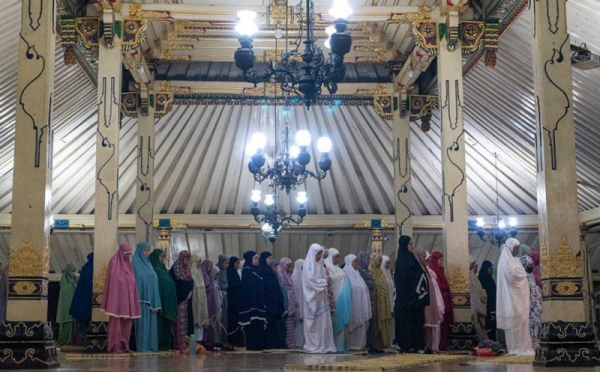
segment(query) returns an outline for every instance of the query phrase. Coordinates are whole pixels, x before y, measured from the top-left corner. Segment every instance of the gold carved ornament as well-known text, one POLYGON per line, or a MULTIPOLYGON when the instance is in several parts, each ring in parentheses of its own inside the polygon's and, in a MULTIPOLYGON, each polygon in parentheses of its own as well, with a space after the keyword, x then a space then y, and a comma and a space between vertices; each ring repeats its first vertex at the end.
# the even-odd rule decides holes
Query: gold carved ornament
POLYGON ((415 42, 416 46, 423 48, 428 54, 433 55, 439 54, 438 21, 434 20, 419 20, 413 22, 413 26, 412 30, 415 37, 415 42))
POLYGON ((49 273, 49 248, 47 244, 43 247, 42 252, 36 252, 30 239, 25 238, 16 252, 11 250, 9 260, 10 264, 9 269, 9 273, 11 277, 42 277, 47 278, 49 273))
POLYGON ((541 269, 541 274, 543 279, 554 278, 582 278, 581 259, 573 254, 567 238, 563 233, 561 241, 558 252, 554 255, 550 254, 545 244, 542 244, 540 257, 541 269))
POLYGON ((555 292, 560 295, 563 296, 570 296, 574 295, 580 291, 579 287, 576 283, 572 282, 566 281, 564 282, 559 282, 555 284, 555 292))
POLYGON ((431 6, 419 6, 417 13, 393 13, 390 18, 389 23, 406 23, 415 21, 419 20, 430 19, 431 17, 431 6))
POLYGON ((390 94, 383 94, 381 95, 375 95, 374 98, 373 103, 375 111, 379 116, 390 121, 393 117, 393 96, 390 94))
POLYGON ((155 118, 159 118, 163 116, 172 110, 174 98, 174 94, 171 92, 157 92, 155 95, 155 118))
MULTIPOLYGON (((247 88, 243 88, 242 93, 245 95, 264 96, 262 95, 269 97, 275 97, 276 95, 277 88, 276 83, 265 83, 263 87, 260 86, 247 88)), ((281 94, 281 89, 279 89, 279 90, 281 94)))
POLYGON ((103 293, 105 285, 106 278, 107 272, 107 267, 105 264, 100 270, 100 272, 96 275, 94 275, 93 286, 93 293, 103 293))
POLYGON ((161 81, 160 90, 160 91, 164 92, 185 93, 191 93, 191 88, 189 87, 176 87, 170 86, 168 81, 161 81))
POLYGON ((452 279, 449 282, 450 290, 452 294, 470 294, 470 284, 468 278, 464 276, 460 267, 457 267, 454 272, 452 279))
POLYGON ((387 84, 383 83, 379 83, 377 86, 377 89, 357 89, 356 94, 358 96, 373 96, 381 94, 387 94, 387 84))
POLYGON ((19 281, 13 284, 13 290, 16 294, 21 295, 31 295, 38 291, 34 283, 26 281, 19 281))
POLYGON ((129 17, 138 17, 143 18, 149 20, 167 20, 172 18, 169 11, 146 11, 142 10, 142 4, 138 4, 130 3, 129 6, 129 17))

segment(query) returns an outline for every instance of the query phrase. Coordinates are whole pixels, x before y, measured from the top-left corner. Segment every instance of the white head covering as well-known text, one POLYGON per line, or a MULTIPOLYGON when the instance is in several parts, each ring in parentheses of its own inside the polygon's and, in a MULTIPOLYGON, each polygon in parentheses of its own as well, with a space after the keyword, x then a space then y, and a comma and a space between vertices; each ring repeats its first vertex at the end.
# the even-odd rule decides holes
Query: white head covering
POLYGON ((355 255, 351 254, 345 257, 345 266, 343 270, 349 278, 351 287, 352 297, 352 313, 350 321, 348 325, 350 330, 353 330, 362 325, 372 317, 372 312, 369 294, 369 290, 361 276, 358 270, 352 267, 352 263, 356 257, 355 255))
POLYGON ((327 302, 327 279, 324 266, 322 261, 316 261, 317 254, 325 250, 320 244, 312 244, 310 247, 304 262, 302 273, 302 278, 304 301, 304 319, 311 319, 315 318, 324 312, 329 310, 329 306, 327 302))
POLYGON ((304 261, 303 259, 299 259, 295 261, 294 270, 291 277, 293 282, 294 293, 296 297, 297 301, 299 305, 298 316, 303 319, 304 307, 302 279, 302 272, 304 261))
POLYGON ((382 262, 381 269, 386 279, 390 293, 391 312, 393 312, 394 303, 395 297, 395 286, 391 273, 391 266, 390 264, 390 268, 386 268, 385 266, 387 262, 391 262, 391 258, 383 254, 382 258, 382 262))
POLYGON ((528 327, 529 321, 530 296, 527 275, 523 267, 518 258, 512 255, 513 248, 520 243, 515 238, 509 238, 502 247, 501 255, 498 263, 497 288, 497 325, 499 329, 516 330, 524 327, 528 327))
POLYGON ((338 266, 333 264, 333 257, 336 255, 340 255, 339 251, 335 248, 329 248, 329 253, 327 259, 325 260, 325 264, 327 268, 331 282, 334 298, 336 298, 340 292, 343 286, 344 280, 346 273, 338 266))
POLYGON ((238 274, 240 277, 241 280, 242 276, 242 271, 244 266, 245 260, 240 260, 240 263, 238 271, 237 269, 238 274))

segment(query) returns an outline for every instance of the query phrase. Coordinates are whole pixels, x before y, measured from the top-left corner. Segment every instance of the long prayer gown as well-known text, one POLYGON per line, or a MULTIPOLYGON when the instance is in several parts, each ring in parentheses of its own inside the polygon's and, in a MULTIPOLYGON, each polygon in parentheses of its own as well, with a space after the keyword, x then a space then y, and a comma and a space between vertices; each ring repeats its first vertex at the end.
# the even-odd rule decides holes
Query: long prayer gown
POLYGON ((497 334, 496 319, 496 284, 491 274, 488 273, 488 269, 493 266, 491 262, 487 260, 483 262, 478 275, 478 278, 483 288, 485 289, 487 297, 486 310, 486 329, 488 338, 495 341, 497 339, 496 332, 497 334))
POLYGON ((292 274, 292 280, 294 289, 294 293, 299 306, 297 312, 294 328, 294 344, 293 348, 298 349, 303 348, 304 342, 304 327, 303 323, 304 319, 304 299, 302 281, 302 272, 304 263, 304 259, 297 259, 294 264, 294 270, 292 274))
POLYGON ((190 268, 184 262, 186 258, 191 258, 189 251, 185 250, 180 252, 178 260, 173 265, 170 271, 172 277, 175 284, 177 301, 177 319, 172 323, 173 343, 173 348, 177 350, 184 350, 186 346, 186 338, 194 333, 194 318, 192 308, 192 291, 194 288, 194 281, 191 275, 190 268))
POLYGON ((362 350, 366 345, 366 338, 368 323, 372 315, 371 304, 369 298, 369 291, 358 270, 352 267, 352 263, 356 257, 355 255, 349 255, 345 257, 345 265, 344 270, 349 278, 351 287, 352 311, 351 317, 347 327, 348 328, 349 350, 362 350))
POLYGON ((304 351, 308 353, 330 353, 337 352, 333 338, 333 330, 329 304, 327 296, 327 288, 328 284, 324 266, 321 260, 316 262, 316 255, 320 252, 324 251, 323 247, 317 244, 313 244, 310 248, 304 263, 302 275, 304 299, 304 332, 305 338, 304 351))
POLYGON ((264 297, 267 315, 267 326, 265 332, 265 349, 275 349, 280 347, 280 337, 278 328, 284 314, 284 300, 277 274, 273 271, 272 267, 268 266, 266 261, 272 254, 268 252, 261 252, 259 263, 257 270, 258 275, 263 279, 264 285, 264 297))
POLYGON ((140 242, 137 246, 133 260, 133 266, 135 273, 141 312, 141 318, 135 319, 134 325, 136 344, 136 348, 138 352, 143 352, 158 351, 158 323, 157 316, 162 307, 161 305, 159 287, 157 275, 150 262, 149 258, 144 256, 144 249, 151 247, 148 242, 140 242))
MULTIPOLYGON (((366 262, 368 255, 365 251, 360 251, 358 257, 358 270, 367 287, 369 290, 369 298, 371 309, 374 310, 376 305, 374 304, 375 298, 375 284, 366 262)), ((377 315, 375 311, 372 311, 372 316, 369 321, 367 327, 367 335, 366 348, 374 348, 375 341, 375 337, 377 321, 377 315)))
POLYGON ((176 320, 177 314, 177 300, 175 284, 165 265, 160 262, 160 256, 165 252, 160 249, 155 249, 150 256, 150 261, 157 276, 162 307, 158 314, 157 320, 158 332, 158 349, 162 351, 171 350, 172 346, 172 337, 171 322, 176 320))
POLYGON ((520 261, 512 255, 512 249, 520 243, 515 238, 509 238, 502 247, 502 250, 498 265, 497 310, 497 322, 498 328, 505 330, 505 334, 508 353, 514 355, 534 355, 534 351, 532 348, 529 325, 530 298, 529 287, 527 275, 520 261))
POLYGON ((374 254, 369 268, 376 286, 374 291, 375 299, 373 302, 375 306, 372 312, 377 313, 375 329, 374 347, 378 349, 384 349, 390 347, 390 340, 389 329, 391 321, 391 318, 389 288, 384 274, 381 267, 379 268, 375 265, 375 261, 379 259, 379 255, 374 254))
POLYGON ((94 254, 93 252, 88 254, 87 259, 88 261, 82 267, 73 298, 69 312, 69 313, 79 324, 79 330, 81 339, 85 338, 89 321, 91 320, 92 306, 93 266, 94 254))
POLYGON ((252 261, 256 253, 252 251, 248 251, 244 253, 244 266, 242 272, 242 300, 240 308, 240 312, 239 323, 242 328, 245 340, 247 350, 253 350, 257 351, 264 350, 266 321, 267 314, 265 304, 265 286, 263 280, 256 271, 256 267, 252 265, 252 261))
POLYGON ((242 298, 242 293, 243 291, 241 279, 235 267, 235 263, 239 261, 238 257, 230 257, 230 263, 226 270, 228 278, 227 300, 228 304, 228 311, 227 315, 228 321, 228 341, 233 346, 244 346, 243 334, 239 325, 239 316, 242 298))
POLYGON ((349 351, 349 344, 347 326, 350 321, 352 310, 352 303, 350 282, 346 273, 336 265, 333 264, 333 257, 340 254, 336 248, 330 248, 328 257, 326 260, 326 268, 332 283, 333 296, 335 301, 335 310, 332 316, 332 324, 334 340, 335 345, 338 352, 343 353, 349 351))
POLYGON ((65 345, 73 345, 75 341, 75 337, 77 329, 76 322, 73 317, 68 313, 73 299, 77 283, 73 271, 75 268, 75 264, 69 263, 64 270, 60 282, 60 287, 59 302, 57 310, 56 322, 60 324, 60 329, 56 345, 58 347, 65 345))

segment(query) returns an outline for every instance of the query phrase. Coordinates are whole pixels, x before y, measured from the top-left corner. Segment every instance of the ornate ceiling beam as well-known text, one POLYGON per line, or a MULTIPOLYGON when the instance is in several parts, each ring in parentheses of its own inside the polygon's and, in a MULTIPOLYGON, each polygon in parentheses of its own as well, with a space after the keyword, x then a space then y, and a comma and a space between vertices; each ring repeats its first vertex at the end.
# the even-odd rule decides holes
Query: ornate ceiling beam
MULTIPOLYGON (((236 19, 238 10, 251 10, 256 12, 259 16, 268 15, 268 6, 249 6, 247 5, 235 6, 186 5, 182 4, 129 4, 130 16, 142 17, 150 20, 159 21, 167 21, 180 19, 185 20, 226 21, 231 21, 236 19)), ((407 13, 419 13, 419 6, 362 6, 360 7, 353 7, 354 13, 346 19, 350 22, 374 22, 391 21, 393 17, 407 13)), ((315 14, 318 19, 325 21, 333 21, 333 17, 328 14, 330 7, 324 6, 315 6, 315 14)))

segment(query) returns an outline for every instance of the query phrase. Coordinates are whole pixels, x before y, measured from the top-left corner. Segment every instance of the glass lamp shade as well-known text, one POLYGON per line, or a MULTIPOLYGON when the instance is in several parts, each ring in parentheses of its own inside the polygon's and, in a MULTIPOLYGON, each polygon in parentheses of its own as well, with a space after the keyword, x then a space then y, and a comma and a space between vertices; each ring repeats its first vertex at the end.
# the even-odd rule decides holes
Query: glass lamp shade
POLYGON ((258 132, 260 133, 254 133, 251 138, 251 143, 254 147, 255 149, 259 150, 263 150, 266 146, 267 140, 266 136, 262 133, 258 132))
POLYGON ((331 35, 335 33, 336 31, 335 26, 331 25, 333 26, 328 26, 325 30, 326 34, 329 36, 327 40, 324 42, 324 46, 329 49, 331 49, 331 44, 330 46, 331 40, 331 35))
POLYGON ((518 222, 516 217, 513 217, 509 218, 509 226, 513 227, 516 226, 517 226, 518 222))
POLYGON ((328 38, 324 43, 324 47, 328 48, 326 49, 331 49, 331 43, 330 45, 331 39, 332 38, 328 38))
POLYGON ((301 130, 296 133, 295 137, 295 141, 298 146, 302 147, 306 147, 310 144, 311 140, 311 136, 309 132, 306 130, 301 130))
POLYGON ((250 156, 250 157, 256 154, 257 150, 253 143, 252 142, 248 142, 246 146, 246 154, 250 156))
POLYGON ((264 223, 261 229, 262 229, 262 231, 268 232, 272 230, 272 228, 270 224, 268 223, 264 223))
POLYGON ((254 202, 260 202, 261 198, 261 191, 259 190, 252 190, 251 200, 254 202))
POLYGON ((273 194, 267 194, 265 195, 265 199, 264 201, 265 205, 270 206, 274 204, 275 203, 273 194))
POLYGON ((506 226, 506 224, 504 220, 500 220, 498 224, 499 228, 504 229, 506 226))
POLYGON ((331 9, 329 10, 329 14, 336 19, 345 19, 353 13, 353 9, 349 6, 348 1, 349 0, 333 0, 333 5, 331 9))
POLYGON ((479 217, 481 218, 477 218, 476 223, 477 226, 479 227, 483 227, 485 225, 484 222, 483 218, 479 217))
POLYGON ((296 199, 299 204, 304 204, 306 203, 308 199, 307 200, 306 192, 300 191, 297 194, 297 199, 296 199))
POLYGON ((329 153, 332 147, 332 145, 331 140, 327 137, 321 137, 318 139, 317 146, 318 150, 322 153, 329 153))
POLYGON ((237 13, 237 17, 240 19, 239 23, 235 27, 235 29, 240 35, 249 37, 258 32, 258 28, 254 21, 257 17, 257 13, 253 11, 247 10, 242 10, 237 13))

